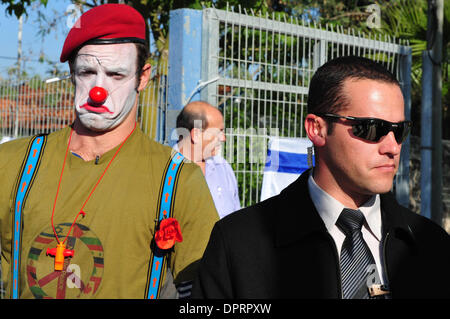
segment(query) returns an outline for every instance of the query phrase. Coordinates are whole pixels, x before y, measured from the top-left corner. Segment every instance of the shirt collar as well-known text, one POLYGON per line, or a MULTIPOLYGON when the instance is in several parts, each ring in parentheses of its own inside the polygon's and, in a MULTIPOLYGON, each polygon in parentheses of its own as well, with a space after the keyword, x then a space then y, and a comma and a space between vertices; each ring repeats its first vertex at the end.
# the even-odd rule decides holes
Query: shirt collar
MULTIPOLYGON (((329 233, 335 225, 338 218, 345 206, 322 189, 316 184, 312 175, 312 169, 308 179, 308 186, 311 198, 329 233)), ((373 196, 359 208, 364 215, 366 219, 369 231, 379 240, 381 240, 381 215, 380 198, 378 194, 373 196)))

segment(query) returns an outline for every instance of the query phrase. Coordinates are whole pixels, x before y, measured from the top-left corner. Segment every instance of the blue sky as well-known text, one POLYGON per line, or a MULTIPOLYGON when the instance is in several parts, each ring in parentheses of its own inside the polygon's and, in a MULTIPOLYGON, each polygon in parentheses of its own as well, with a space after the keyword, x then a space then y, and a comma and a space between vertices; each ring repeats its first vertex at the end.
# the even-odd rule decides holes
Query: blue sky
MULTIPOLYGON (((41 53, 45 54, 46 58, 52 61, 59 63, 59 58, 62 47, 69 28, 63 19, 53 28, 51 33, 47 35, 43 39, 38 35, 39 25, 37 19, 39 11, 46 16, 51 18, 59 14, 63 14, 71 3, 69 0, 60 0, 56 1, 49 1, 47 7, 42 6, 28 9, 29 13, 28 17, 24 19, 22 41, 22 48, 23 56, 30 60, 25 63, 25 68, 29 74, 40 74, 43 78, 51 77, 45 73, 51 67, 46 63, 41 63, 37 62, 41 53)), ((6 5, 0 5, 0 26, 2 43, 0 53, 0 77, 7 78, 7 70, 16 62, 18 46, 18 20, 15 15, 10 16, 5 13, 6 5)), ((67 63, 59 65, 61 69, 68 70, 67 63)))

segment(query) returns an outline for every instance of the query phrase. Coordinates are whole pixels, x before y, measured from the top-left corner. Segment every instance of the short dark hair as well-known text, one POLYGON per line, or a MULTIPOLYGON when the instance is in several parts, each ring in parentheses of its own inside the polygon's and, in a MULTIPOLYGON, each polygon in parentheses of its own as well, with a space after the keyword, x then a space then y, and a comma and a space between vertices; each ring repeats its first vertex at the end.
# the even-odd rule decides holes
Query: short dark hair
MULTIPOLYGON (((183 128, 189 131, 190 132, 195 126, 195 121, 201 120, 202 126, 201 128, 204 129, 207 127, 207 119, 206 112, 203 110, 189 110, 188 108, 184 107, 177 117, 176 122, 176 128, 178 129, 183 128)), ((179 140, 181 140, 183 136, 182 134, 179 134, 179 140)))
POLYGON ((344 81, 349 78, 359 80, 366 79, 384 82, 400 86, 395 76, 379 63, 366 58, 355 56, 339 57, 329 61, 320 67, 318 69, 312 78, 309 87, 308 99, 307 103, 308 113, 335 113, 341 110, 347 105, 348 101, 342 91, 344 81))
POLYGON ((139 86, 140 78, 143 72, 143 68, 145 65, 149 57, 149 50, 147 45, 145 44, 139 43, 135 43, 135 44, 137 51, 137 86, 139 86))

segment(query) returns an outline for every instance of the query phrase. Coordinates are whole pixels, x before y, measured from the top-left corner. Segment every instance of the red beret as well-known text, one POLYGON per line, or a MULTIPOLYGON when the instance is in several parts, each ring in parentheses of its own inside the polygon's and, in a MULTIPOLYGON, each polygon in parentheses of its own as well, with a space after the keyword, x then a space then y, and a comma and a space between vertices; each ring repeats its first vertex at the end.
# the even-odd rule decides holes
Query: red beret
POLYGON ((60 59, 61 63, 67 61, 73 51, 85 44, 105 44, 133 42, 138 43, 145 43, 145 21, 140 13, 130 6, 123 4, 105 4, 93 8, 83 14, 78 20, 69 32, 64 44, 60 59))

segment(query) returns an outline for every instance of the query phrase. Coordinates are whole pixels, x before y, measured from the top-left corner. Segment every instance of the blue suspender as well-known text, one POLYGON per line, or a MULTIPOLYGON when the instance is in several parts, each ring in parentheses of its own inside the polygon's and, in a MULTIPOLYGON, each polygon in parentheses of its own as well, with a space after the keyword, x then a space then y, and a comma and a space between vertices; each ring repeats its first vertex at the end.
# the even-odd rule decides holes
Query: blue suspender
POLYGON ((19 295, 19 274, 20 262, 21 240, 22 210, 29 188, 33 181, 35 175, 36 169, 39 165, 41 156, 46 140, 46 135, 41 135, 33 138, 31 142, 31 147, 28 148, 25 164, 21 170, 19 182, 16 186, 16 193, 14 203, 13 244, 13 252, 12 273, 13 277, 12 282, 12 299, 18 299, 19 295))
MULTIPOLYGON (((163 218, 167 218, 171 217, 174 198, 174 191, 177 181, 178 173, 184 157, 180 153, 176 153, 172 158, 165 172, 163 188, 160 194, 160 204, 158 218, 159 223, 163 218)), ((163 271, 166 262, 164 254, 159 256, 153 252, 153 257, 151 261, 150 268, 151 270, 149 278, 148 287, 147 299, 157 299, 159 296, 161 283, 164 272, 163 271)))

